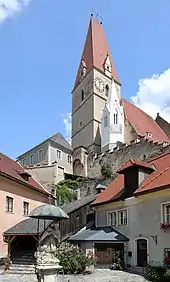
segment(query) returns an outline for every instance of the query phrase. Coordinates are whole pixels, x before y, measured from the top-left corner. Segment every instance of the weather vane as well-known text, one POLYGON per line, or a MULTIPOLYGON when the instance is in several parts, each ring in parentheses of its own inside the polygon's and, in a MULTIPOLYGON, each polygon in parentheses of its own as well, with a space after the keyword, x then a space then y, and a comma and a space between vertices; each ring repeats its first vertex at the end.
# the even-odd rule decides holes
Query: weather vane
MULTIPOLYGON (((97 21, 101 24, 103 23, 103 19, 102 18, 99 14, 100 13, 96 13, 95 17, 97 21)), ((91 17, 94 16, 94 10, 92 7, 91 17)))

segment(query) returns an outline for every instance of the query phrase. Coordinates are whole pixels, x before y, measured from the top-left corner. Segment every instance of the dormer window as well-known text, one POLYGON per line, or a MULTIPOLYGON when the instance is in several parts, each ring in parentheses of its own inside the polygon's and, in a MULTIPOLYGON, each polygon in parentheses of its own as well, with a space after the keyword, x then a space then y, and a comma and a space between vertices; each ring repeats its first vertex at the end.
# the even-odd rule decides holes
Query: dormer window
POLYGON ((30 179, 31 175, 25 171, 21 172, 19 172, 19 174, 24 180, 29 181, 29 177, 30 179))
POLYGON ((111 64, 110 59, 108 53, 104 62, 104 66, 103 64, 104 68, 104 70, 105 74, 111 77, 111 72, 112 72, 111 68, 111 64))
POLYGON ((147 132, 147 136, 148 138, 152 138, 152 133, 151 132, 147 132))
POLYGON ((80 78, 82 79, 86 74, 86 64, 84 60, 83 59, 81 63, 80 74, 80 78))

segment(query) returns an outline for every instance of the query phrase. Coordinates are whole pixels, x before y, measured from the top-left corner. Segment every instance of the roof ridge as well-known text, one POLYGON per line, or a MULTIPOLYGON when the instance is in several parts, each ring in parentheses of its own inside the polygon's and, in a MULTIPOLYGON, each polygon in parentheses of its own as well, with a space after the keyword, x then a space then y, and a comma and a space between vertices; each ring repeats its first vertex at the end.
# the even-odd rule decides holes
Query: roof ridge
MULTIPOLYGON (((147 161, 147 163, 153 162, 153 161, 161 158, 169 154, 170 154, 170 152, 165 152, 167 153, 164 153, 160 155, 154 157, 147 161)), ((166 145, 169 146, 170 144, 166 145)))
POLYGON ((149 181, 141 186, 139 189, 139 190, 145 187, 149 184, 151 183, 160 176, 167 171, 170 167, 170 164, 169 166, 162 170, 161 169, 161 173, 160 171, 159 173, 154 176, 156 177, 154 177, 149 181))
POLYGON ((129 103, 133 106, 135 107, 140 111, 146 115, 154 121, 155 121, 156 124, 156 121, 151 117, 153 116, 151 116, 143 110, 134 104, 132 100, 132 102, 125 99, 126 98, 121 98, 124 100, 128 103, 129 103))

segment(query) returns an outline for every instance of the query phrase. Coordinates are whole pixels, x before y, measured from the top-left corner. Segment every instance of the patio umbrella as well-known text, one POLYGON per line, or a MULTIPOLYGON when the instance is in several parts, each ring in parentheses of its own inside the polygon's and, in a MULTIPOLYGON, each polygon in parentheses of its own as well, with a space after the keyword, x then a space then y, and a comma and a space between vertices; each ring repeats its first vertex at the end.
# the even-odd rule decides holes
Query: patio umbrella
POLYGON ((60 207, 49 204, 45 204, 36 208, 30 213, 29 217, 34 218, 40 219, 53 220, 57 219, 55 220, 67 219, 69 218, 66 212, 60 208, 60 207))

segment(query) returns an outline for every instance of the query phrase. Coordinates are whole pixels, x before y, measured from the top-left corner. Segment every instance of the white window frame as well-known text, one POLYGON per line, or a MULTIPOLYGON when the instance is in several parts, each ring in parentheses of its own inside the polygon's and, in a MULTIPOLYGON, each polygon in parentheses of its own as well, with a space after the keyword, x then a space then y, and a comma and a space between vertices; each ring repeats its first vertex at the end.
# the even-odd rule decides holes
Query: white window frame
POLYGON ((68 155, 67 158, 69 164, 73 163, 72 162, 72 156, 70 155, 68 155))
POLYGON ((29 202, 23 201, 23 214, 24 216, 28 216, 29 214, 29 205, 30 207, 29 202), (25 203, 27 207, 25 210, 25 203), (26 211, 28 212, 25 212, 26 211))
POLYGON ((114 226, 127 226, 128 224, 128 209, 126 208, 121 208, 123 209, 115 210, 107 212, 107 226, 111 226, 109 222, 109 214, 114 213, 116 213, 116 225, 111 225, 114 226), (126 219, 125 224, 121 224, 119 221, 119 213, 123 211, 126 211, 126 217, 125 217, 126 219))
POLYGON ((6 201, 5 206, 6 204, 5 209, 5 211, 8 213, 13 213, 14 211, 14 198, 10 196, 6 196, 6 201), (13 200, 10 202, 12 203, 11 206, 12 207, 10 210, 9 206, 10 208, 9 201, 9 200, 13 200), (8 206, 7 203, 7 198, 8 200, 8 206))
MULTIPOLYGON (((167 214, 165 214, 165 208, 166 206, 170 206, 170 202, 164 202, 166 203, 162 203, 161 206, 161 223, 165 223, 170 223, 170 219, 169 222, 168 222, 166 218, 166 221, 165 219, 167 216, 167 214)), ((169 213, 169 218, 170 218, 170 214, 169 213)))
POLYGON ((30 159, 30 163, 33 164, 34 164, 34 154, 31 154, 30 159), (33 158, 33 162, 32 160, 33 158))
POLYGON ((57 149, 56 153, 57 157, 57 159, 61 159, 62 155, 62 154, 61 150, 57 149))
POLYGON ((113 212, 108 212, 107 215, 107 225, 110 226, 116 226, 117 224, 117 215, 116 211, 111 211, 113 212), (110 217, 113 215, 115 216, 115 221, 114 219, 115 222, 114 223, 112 222, 113 218, 110 217))
POLYGON ((117 222, 118 220, 118 226, 126 226, 127 224, 127 209, 121 209, 123 210, 119 210, 117 213, 117 220, 118 218, 117 222), (123 216, 123 223, 119 222, 121 221, 121 217, 119 217, 120 213, 124 213, 125 211, 126 216, 123 216))
POLYGON ((26 158, 24 158, 22 162, 24 167, 26 164, 26 158))
POLYGON ((39 161, 43 160, 44 156, 44 152, 43 149, 40 149, 38 152, 38 159, 39 161), (39 154, 42 153, 41 155, 39 154))

